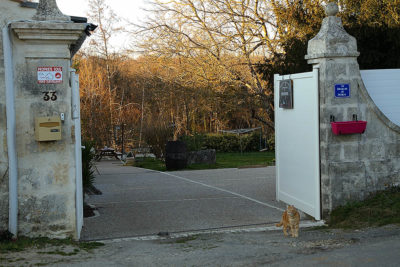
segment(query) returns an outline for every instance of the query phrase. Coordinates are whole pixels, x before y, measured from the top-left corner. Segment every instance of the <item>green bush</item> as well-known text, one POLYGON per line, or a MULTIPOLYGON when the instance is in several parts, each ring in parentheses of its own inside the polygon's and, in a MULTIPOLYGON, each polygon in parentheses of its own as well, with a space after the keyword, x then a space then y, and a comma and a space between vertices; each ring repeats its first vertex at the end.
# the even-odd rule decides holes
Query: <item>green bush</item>
POLYGON ((218 152, 240 152, 241 150, 244 152, 259 151, 260 147, 260 133, 261 132, 257 131, 252 133, 239 135, 233 134, 196 134, 192 136, 184 136, 180 137, 180 140, 185 142, 187 146, 189 151, 194 151, 204 149, 214 149, 218 152))
POLYGON ((207 135, 195 133, 193 136, 181 136, 179 139, 185 143, 187 147, 188 151, 196 151, 204 149, 206 149, 205 145, 204 147, 206 136, 207 135))
POLYGON ((94 188, 95 190, 94 183, 95 177, 94 170, 95 148, 95 143, 92 141, 84 141, 83 140, 82 145, 86 148, 82 149, 82 178, 83 192, 85 193, 89 193, 93 191, 94 188))
POLYGON ((275 134, 272 134, 267 140, 267 147, 269 151, 275 151, 275 134))

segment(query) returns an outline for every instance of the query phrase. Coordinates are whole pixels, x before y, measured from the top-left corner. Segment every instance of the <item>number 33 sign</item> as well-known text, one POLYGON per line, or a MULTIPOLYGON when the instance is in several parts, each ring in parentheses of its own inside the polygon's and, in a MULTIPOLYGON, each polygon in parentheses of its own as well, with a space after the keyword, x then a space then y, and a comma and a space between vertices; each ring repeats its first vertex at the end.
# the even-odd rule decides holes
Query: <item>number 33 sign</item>
POLYGON ((48 100, 55 101, 57 100, 57 96, 55 91, 53 92, 49 91, 47 92, 41 92, 44 94, 43 99, 45 101, 50 101, 48 100))

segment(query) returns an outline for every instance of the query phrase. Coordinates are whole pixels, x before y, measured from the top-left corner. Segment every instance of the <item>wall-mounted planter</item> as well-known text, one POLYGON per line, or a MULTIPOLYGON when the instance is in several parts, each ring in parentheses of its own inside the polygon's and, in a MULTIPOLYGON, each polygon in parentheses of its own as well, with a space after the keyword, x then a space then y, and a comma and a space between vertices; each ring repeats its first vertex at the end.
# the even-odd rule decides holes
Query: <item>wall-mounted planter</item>
POLYGON ((366 128, 367 122, 365 121, 346 121, 342 122, 331 122, 332 132, 336 135, 355 134, 360 134, 364 133, 366 128))

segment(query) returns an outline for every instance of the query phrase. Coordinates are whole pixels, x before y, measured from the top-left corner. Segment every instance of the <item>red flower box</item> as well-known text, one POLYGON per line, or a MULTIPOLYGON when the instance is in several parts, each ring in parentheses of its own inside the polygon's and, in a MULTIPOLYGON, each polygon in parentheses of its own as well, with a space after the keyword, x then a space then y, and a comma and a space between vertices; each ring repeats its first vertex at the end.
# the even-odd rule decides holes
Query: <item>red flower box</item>
POLYGON ((343 122, 331 122, 332 132, 336 135, 355 134, 357 133, 360 134, 364 133, 366 128, 367 122, 368 121, 345 121, 343 122))

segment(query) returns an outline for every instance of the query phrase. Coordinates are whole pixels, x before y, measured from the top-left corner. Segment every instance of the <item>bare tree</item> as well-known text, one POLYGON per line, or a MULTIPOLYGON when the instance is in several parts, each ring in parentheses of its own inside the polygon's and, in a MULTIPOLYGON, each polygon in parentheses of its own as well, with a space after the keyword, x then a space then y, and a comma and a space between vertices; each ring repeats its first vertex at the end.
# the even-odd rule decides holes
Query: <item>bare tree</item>
POLYGON ((109 137, 110 144, 113 144, 113 138, 114 124, 120 124, 119 118, 121 117, 121 106, 123 105, 124 93, 123 91, 121 95, 121 103, 116 103, 115 98, 116 89, 113 81, 113 77, 115 74, 116 69, 113 63, 116 56, 115 52, 110 43, 112 36, 118 33, 121 29, 116 24, 118 23, 119 19, 110 7, 105 2, 105 0, 89 0, 89 9, 88 18, 94 23, 98 25, 98 27, 91 39, 88 51, 90 54, 95 55, 102 59, 105 68, 106 78, 106 85, 108 93, 109 123, 109 127, 110 139, 109 137), (119 107, 119 113, 116 121, 115 119, 114 112, 117 104, 119 107))
MULTIPOLYGON (((269 20, 271 9, 269 1, 249 0, 173 0, 169 1, 157 0, 153 2, 154 9, 150 11, 155 17, 147 21, 136 34, 140 33, 143 41, 141 47, 145 52, 161 56, 168 56, 190 58, 197 68, 194 74, 208 82, 230 83, 236 86, 246 88, 250 97, 259 98, 262 103, 262 108, 268 110, 264 114, 263 122, 273 129, 273 120, 271 116, 273 112, 272 93, 267 90, 266 82, 262 80, 255 66, 261 61, 266 54, 274 52, 277 47, 275 43, 276 35, 274 20, 269 20)), ((256 111, 256 107, 251 108, 256 111)))

